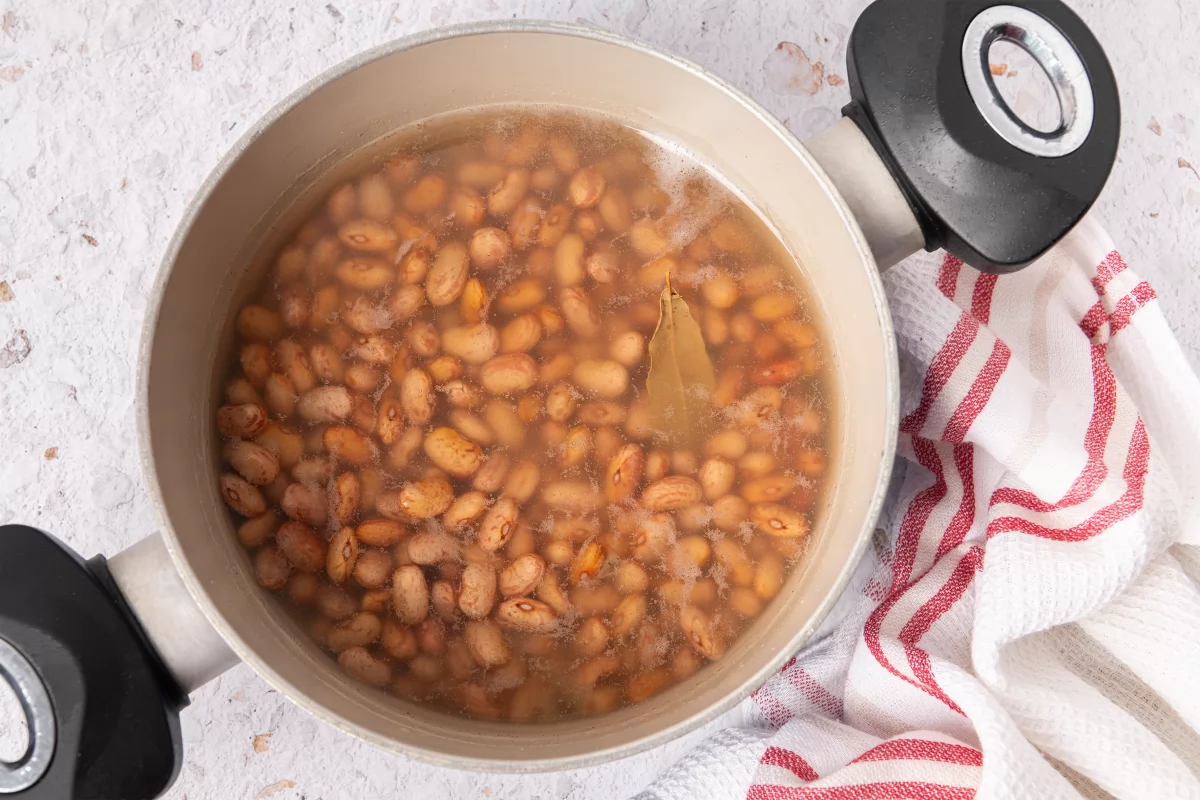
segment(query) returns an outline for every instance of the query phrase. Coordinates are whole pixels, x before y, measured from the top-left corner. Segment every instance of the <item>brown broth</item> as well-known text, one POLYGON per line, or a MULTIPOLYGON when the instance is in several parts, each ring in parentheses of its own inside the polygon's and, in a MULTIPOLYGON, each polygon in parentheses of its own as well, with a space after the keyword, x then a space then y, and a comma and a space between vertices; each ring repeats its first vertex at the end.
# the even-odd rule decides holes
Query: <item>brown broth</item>
POLYGON ((239 339, 218 418, 225 469, 220 482, 261 585, 274 592, 348 674, 401 696, 479 718, 533 722, 596 714, 649 697, 721 656, 773 599, 802 554, 826 467, 827 375, 817 321, 792 259, 770 230, 732 192, 693 162, 608 119, 557 112, 531 114, 509 109, 425 126, 350 181, 340 184, 278 251, 268 277, 236 321, 239 339), (650 425, 644 398, 648 356, 666 272, 701 325, 718 381, 704 452, 669 451, 650 425))

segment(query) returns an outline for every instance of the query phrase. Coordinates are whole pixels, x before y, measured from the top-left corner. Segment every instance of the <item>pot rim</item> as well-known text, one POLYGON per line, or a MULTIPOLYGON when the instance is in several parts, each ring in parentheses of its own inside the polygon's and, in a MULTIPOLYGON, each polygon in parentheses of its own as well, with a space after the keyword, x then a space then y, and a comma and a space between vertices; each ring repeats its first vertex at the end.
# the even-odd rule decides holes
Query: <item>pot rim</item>
POLYGON ((498 33, 549 33, 595 40, 632 49, 667 62, 706 81, 744 106, 763 124, 770 127, 815 176, 836 207, 867 270, 872 299, 881 330, 887 367, 885 409, 887 431, 899 429, 899 371, 894 329, 880 273, 861 228, 830 178, 798 139, 776 117, 731 83, 689 60, 650 43, 587 25, 546 20, 494 20, 458 24, 425 30, 372 47, 337 64, 309 80, 274 105, 253 124, 219 160, 192 197, 167 246, 149 296, 138 352, 137 377, 137 433, 143 477, 165 546, 184 585, 208 621, 242 661, 280 693, 312 715, 340 731, 379 748, 425 763, 461 769, 507 773, 534 773, 591 767, 643 752, 682 737, 733 708, 770 677, 809 640, 844 591, 871 538, 888 489, 896 448, 896 436, 887 436, 880 453, 875 490, 856 541, 831 590, 781 650, 720 701, 667 728, 625 744, 572 757, 515 761, 475 757, 450 757, 365 730, 312 698, 274 671, 223 618, 184 555, 166 509, 151 444, 149 410, 150 359, 167 283, 186 237, 217 186, 243 154, 272 125, 323 86, 380 59, 411 48, 448 39, 498 33))

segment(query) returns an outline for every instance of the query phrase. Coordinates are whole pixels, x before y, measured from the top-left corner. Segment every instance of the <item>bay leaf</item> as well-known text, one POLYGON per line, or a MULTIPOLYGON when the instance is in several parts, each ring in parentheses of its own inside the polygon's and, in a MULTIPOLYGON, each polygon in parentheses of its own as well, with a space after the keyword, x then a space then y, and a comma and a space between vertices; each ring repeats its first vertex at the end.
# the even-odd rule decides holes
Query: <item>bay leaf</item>
POLYGON ((714 368, 707 352, 701 328, 691 314, 688 305, 681 295, 672 289, 668 272, 665 287, 660 297, 660 319, 648 347, 650 362, 647 385, 651 421, 654 427, 664 432, 675 446, 697 450, 704 438, 706 422, 712 407, 715 388, 714 368))

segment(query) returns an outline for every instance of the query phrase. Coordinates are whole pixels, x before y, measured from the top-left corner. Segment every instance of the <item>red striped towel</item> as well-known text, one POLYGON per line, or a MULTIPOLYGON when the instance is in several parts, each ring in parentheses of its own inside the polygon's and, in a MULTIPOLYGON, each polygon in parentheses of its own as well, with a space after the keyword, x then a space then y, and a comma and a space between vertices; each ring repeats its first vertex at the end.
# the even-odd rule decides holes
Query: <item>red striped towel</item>
POLYGON ((753 800, 867 800, 871 798, 1200 798, 1200 384, 1163 319, 1152 288, 1127 267, 1100 226, 1089 218, 1042 260, 1013 276, 985 276, 942 254, 919 254, 885 274, 901 354, 902 416, 897 472, 873 547, 819 638, 751 697, 741 711, 752 726, 724 731, 694 751, 642 795, 646 798, 749 798, 753 800))

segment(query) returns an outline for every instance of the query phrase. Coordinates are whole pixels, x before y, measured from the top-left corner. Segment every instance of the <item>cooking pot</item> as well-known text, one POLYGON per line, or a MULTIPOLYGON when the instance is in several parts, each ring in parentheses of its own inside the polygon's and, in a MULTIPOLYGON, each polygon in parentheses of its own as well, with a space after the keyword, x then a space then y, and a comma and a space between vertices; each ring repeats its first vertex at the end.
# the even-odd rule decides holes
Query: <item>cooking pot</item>
POLYGON ((1098 44, 1079 19, 1057 0, 878 0, 858 19, 847 48, 851 102, 838 123, 803 146, 756 103, 696 65, 640 42, 591 28, 528 22, 474 24, 426 32, 369 51, 310 82, 269 112, 227 155, 200 189, 168 247, 151 300, 140 356, 139 434, 143 467, 162 531, 111 558, 83 561, 52 538, 28 527, 6 526, 0 534, 0 672, 20 697, 30 726, 30 749, 16 764, 0 764, 0 793, 22 798, 152 798, 169 786, 181 764, 178 713, 192 691, 243 659, 276 689, 327 723, 384 749, 452 767, 508 771, 564 770, 626 756, 681 735, 735 705, 807 641, 838 596, 871 536, 887 486, 897 440, 898 357, 879 271, 921 248, 943 248, 985 272, 1013 271, 1035 259, 1075 225, 1100 192, 1115 158, 1120 114, 1114 77, 1098 44), (594 718, 524 725, 468 720, 387 695, 344 678, 337 667, 257 583, 217 492, 218 446, 212 423, 224 358, 233 340, 231 310, 245 302, 265 264, 259 254, 278 244, 296 214, 344 174, 353 154, 399 129, 447 113, 496 104, 548 104, 603 113, 678 144, 737 188, 795 255, 820 308, 836 373, 830 484, 810 537, 808 554, 778 597, 722 659, 646 702, 594 718), (988 48, 999 38, 1017 42, 1040 63, 1055 88, 1062 116, 1057 131, 1038 132, 1019 120, 1002 101, 988 69, 988 48))

